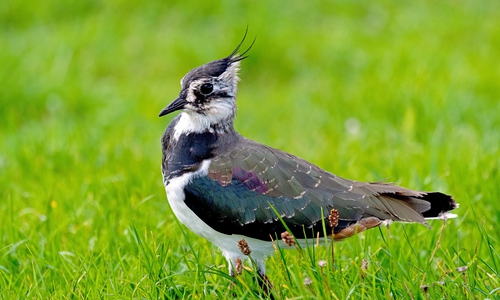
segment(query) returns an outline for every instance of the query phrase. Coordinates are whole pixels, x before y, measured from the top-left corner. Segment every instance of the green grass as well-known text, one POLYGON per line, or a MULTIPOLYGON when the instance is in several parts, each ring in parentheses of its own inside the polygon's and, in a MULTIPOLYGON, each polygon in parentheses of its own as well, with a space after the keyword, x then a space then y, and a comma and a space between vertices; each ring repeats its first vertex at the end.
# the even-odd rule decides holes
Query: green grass
POLYGON ((178 224, 168 205, 161 180, 159 139, 170 118, 157 118, 159 111, 178 95, 180 78, 192 68, 231 53, 249 25, 249 37, 258 36, 249 58, 242 62, 236 129, 245 136, 295 154, 341 176, 364 181, 385 179, 416 189, 439 190, 453 195, 461 205, 456 211, 459 217, 445 223, 431 220, 432 231, 423 226, 397 224, 372 230, 335 245, 334 258, 328 246, 281 252, 266 260, 276 299, 402 299, 500 299, 499 205, 500 185, 500 69, 498 61, 500 46, 500 4, 494 1, 330 2, 228 1, 214 3, 94 1, 7 1, 0 8, 0 299, 85 299, 262 297, 250 268, 231 284, 223 256, 208 242, 178 224), (323 268, 317 264, 320 260, 328 262, 323 268))

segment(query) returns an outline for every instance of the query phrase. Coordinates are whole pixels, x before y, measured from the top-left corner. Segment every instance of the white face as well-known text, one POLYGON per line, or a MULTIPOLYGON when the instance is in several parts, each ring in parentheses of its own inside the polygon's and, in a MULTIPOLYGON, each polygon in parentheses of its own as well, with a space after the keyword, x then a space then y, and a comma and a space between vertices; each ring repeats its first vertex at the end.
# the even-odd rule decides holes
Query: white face
POLYGON ((236 113, 236 98, 238 77, 237 72, 239 68, 239 62, 235 62, 228 67, 226 71, 217 77, 204 77, 192 80, 189 83, 185 81, 186 76, 180 81, 183 88, 181 95, 187 103, 183 106, 181 118, 176 127, 174 137, 177 138, 181 133, 211 131, 216 124, 221 128, 231 123, 236 113))
POLYGON ((235 101, 237 90, 237 83, 239 79, 237 75, 239 65, 239 61, 228 67, 228 69, 218 77, 208 77, 192 80, 186 90, 184 77, 181 81, 182 86, 186 91, 185 99, 188 103, 184 108, 187 112, 191 111, 195 113, 200 113, 205 115, 210 114, 216 114, 228 106, 236 106, 235 101))

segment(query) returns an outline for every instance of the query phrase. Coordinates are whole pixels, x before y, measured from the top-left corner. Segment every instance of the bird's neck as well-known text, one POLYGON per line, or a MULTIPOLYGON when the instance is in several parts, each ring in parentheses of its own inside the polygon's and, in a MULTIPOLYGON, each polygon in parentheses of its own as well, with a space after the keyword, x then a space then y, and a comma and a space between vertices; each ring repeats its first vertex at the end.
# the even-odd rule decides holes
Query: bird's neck
POLYGON ((183 112, 171 122, 172 128, 167 128, 166 132, 162 139, 163 147, 163 159, 162 170, 164 177, 164 183, 167 184, 171 178, 177 177, 196 168, 205 160, 227 152, 230 147, 235 145, 243 138, 234 130, 233 123, 233 117, 226 120, 221 120, 217 123, 207 123, 207 120, 194 115, 183 112))
POLYGON ((220 114, 200 114, 196 113, 182 112, 176 125, 174 129, 174 139, 177 140, 180 136, 184 134, 195 133, 201 133, 208 132, 221 134, 228 133, 233 133, 235 132, 233 124, 234 117, 234 113, 222 115, 220 114))

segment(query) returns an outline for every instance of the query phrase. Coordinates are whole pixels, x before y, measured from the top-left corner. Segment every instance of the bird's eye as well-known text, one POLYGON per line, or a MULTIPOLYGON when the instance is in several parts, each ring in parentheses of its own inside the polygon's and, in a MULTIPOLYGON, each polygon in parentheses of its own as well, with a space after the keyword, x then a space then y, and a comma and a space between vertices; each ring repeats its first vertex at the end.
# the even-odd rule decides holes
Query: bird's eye
POLYGON ((204 83, 200 88, 200 92, 205 95, 208 95, 213 92, 213 85, 210 83, 204 83))

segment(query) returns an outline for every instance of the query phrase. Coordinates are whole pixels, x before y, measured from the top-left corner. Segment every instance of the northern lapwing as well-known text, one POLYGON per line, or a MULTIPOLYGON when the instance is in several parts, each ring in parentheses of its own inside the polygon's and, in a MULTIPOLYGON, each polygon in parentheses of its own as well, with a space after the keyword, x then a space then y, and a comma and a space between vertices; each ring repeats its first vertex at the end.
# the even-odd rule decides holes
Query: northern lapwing
POLYGON ((182 78, 180 95, 159 113, 159 117, 180 110, 180 114, 173 119, 166 129, 161 140, 163 153, 162 166, 163 180, 171 209, 182 223, 195 233, 207 239, 221 249, 229 264, 229 271, 233 276, 235 263, 244 257, 241 250, 241 242, 246 242, 261 276, 265 276, 264 258, 274 252, 273 242, 285 248, 291 245, 280 238, 288 232, 283 222, 299 242, 324 236, 323 224, 334 239, 341 239, 381 224, 385 221, 415 222, 427 225, 426 218, 445 218, 448 212, 458 206, 452 197, 438 192, 426 192, 416 191, 383 182, 359 182, 342 178, 296 156, 247 139, 235 131, 233 124, 236 112, 236 96, 240 63, 250 48, 238 55, 241 44, 228 56, 193 69, 182 78))

